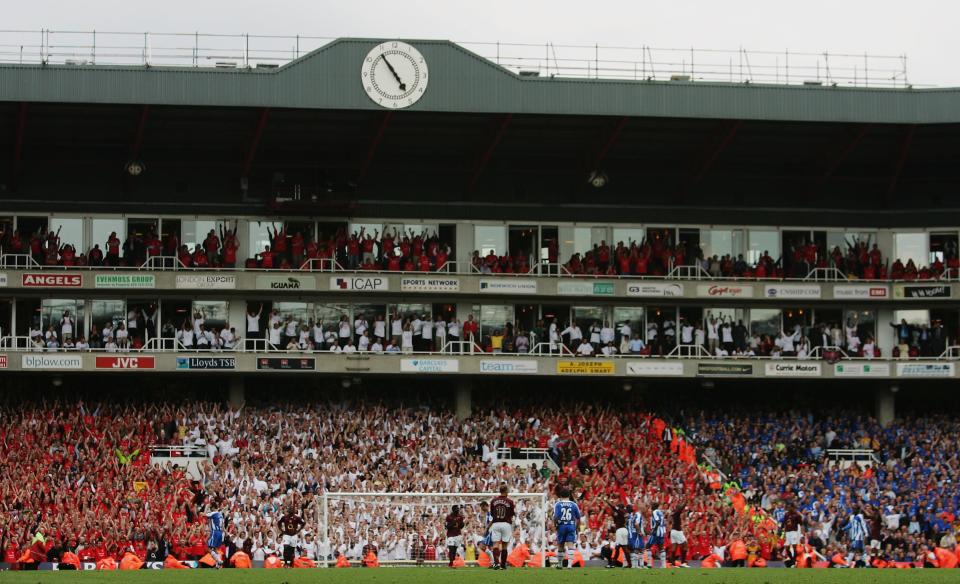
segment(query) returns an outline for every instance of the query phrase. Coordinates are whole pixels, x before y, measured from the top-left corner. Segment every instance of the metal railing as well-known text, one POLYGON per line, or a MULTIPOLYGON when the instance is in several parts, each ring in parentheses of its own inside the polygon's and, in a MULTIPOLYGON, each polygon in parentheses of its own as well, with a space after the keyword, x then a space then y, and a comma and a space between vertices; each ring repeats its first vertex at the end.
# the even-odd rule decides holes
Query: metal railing
MULTIPOLYGON (((440 349, 431 351, 408 351, 356 352, 367 355, 388 355, 479 356, 576 358, 584 360, 641 359, 677 359, 739 361, 813 362, 827 358, 825 351, 836 351, 838 360, 849 361, 893 361, 904 362, 955 361, 960 360, 960 345, 951 345, 938 356, 922 356, 903 358, 888 357, 878 358, 849 355, 837 347, 817 347, 807 357, 743 355, 718 356, 711 354, 701 345, 677 345, 665 355, 622 354, 581 356, 562 343, 537 342, 527 353, 513 352, 491 353, 472 340, 447 341, 440 349)), ((326 349, 288 349, 276 346, 264 339, 240 339, 234 348, 211 348, 186 347, 175 338, 163 337, 150 338, 141 348, 120 348, 113 350, 94 348, 81 350, 60 348, 54 349, 35 347, 28 336, 8 335, 0 338, 0 350, 10 352, 118 354, 141 353, 189 353, 198 354, 243 353, 275 355, 320 355, 332 353, 326 349)))
POLYGON ((176 458, 208 458, 208 453, 205 447, 193 445, 152 445, 148 447, 151 457, 176 458))
MULTIPOLYGON (((704 82, 825 85, 884 87, 909 87, 906 55, 878 55, 813 51, 766 51, 743 48, 719 49, 653 47, 643 44, 632 46, 605 46, 598 44, 519 43, 494 41, 464 41, 456 43, 481 57, 523 77, 611 79, 645 81, 704 82)), ((0 30, 0 63, 66 65, 79 67, 101 65, 203 67, 233 69, 272 69, 286 64, 335 40, 331 37, 294 35, 281 35, 86 31, 41 29, 37 30, 0 30)))
POLYGON ((862 279, 847 275, 835 268, 815 268, 802 278, 783 277, 712 276, 699 265, 683 265, 673 267, 667 275, 603 274, 572 274, 564 264, 546 262, 535 265, 526 272, 516 273, 501 273, 483 272, 471 263, 467 269, 461 270, 457 262, 448 262, 438 270, 422 271, 361 270, 345 268, 337 260, 329 258, 306 259, 300 267, 287 269, 251 267, 200 267, 186 266, 175 256, 153 256, 136 266, 72 266, 39 264, 28 254, 1 254, 0 259, 0 269, 18 270, 85 271, 162 271, 279 273, 290 272, 321 272, 351 274, 408 275, 442 274, 457 275, 476 275, 501 278, 542 276, 598 280, 655 281, 687 280, 700 281, 771 283, 780 282, 890 284, 925 284, 960 281, 960 274, 955 270, 947 270, 936 278, 924 279, 862 279))
POLYGON ((867 463, 871 463, 875 465, 881 464, 881 461, 873 449, 827 449, 826 454, 828 461, 833 462, 851 462, 860 464, 867 463))

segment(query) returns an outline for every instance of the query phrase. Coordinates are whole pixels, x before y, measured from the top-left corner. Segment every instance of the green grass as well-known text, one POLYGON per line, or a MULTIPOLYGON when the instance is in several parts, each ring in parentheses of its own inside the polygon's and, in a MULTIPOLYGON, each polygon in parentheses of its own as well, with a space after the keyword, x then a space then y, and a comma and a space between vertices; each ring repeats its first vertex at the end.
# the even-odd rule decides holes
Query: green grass
POLYGON ((876 584, 908 582, 913 583, 959 582, 957 570, 851 570, 821 569, 799 570, 769 568, 765 569, 671 570, 607 570, 600 568, 560 571, 553 569, 517 569, 499 572, 473 568, 450 570, 442 568, 393 568, 363 569, 348 569, 220 570, 109 572, 0 572, 0 584, 42 584, 46 583, 67 584, 119 583, 150 584, 154 583, 197 584, 407 584, 560 584, 579 583, 684 584, 688 583, 705 584, 738 583, 751 584, 828 584, 865 583, 876 584))

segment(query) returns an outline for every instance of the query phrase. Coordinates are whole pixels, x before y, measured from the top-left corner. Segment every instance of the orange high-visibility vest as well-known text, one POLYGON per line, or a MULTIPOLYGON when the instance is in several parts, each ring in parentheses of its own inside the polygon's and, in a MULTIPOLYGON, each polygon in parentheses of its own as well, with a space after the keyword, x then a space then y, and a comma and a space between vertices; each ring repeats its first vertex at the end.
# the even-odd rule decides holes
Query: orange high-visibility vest
POLYGON ((490 567, 492 564, 490 553, 486 551, 478 551, 477 563, 479 567, 490 567))
POLYGON ((293 560, 293 568, 315 568, 317 563, 309 558, 303 556, 299 556, 293 560))
POLYGON ((766 560, 762 557, 757 556, 759 557, 756 557, 753 563, 753 567, 760 568, 764 568, 768 565, 767 564, 766 560))
POLYGON ((18 558, 18 562, 23 563, 33 563, 32 555, 29 549, 28 549, 18 558))
POLYGON ((625 562, 625 560, 624 551, 622 547, 618 550, 618 552, 616 556, 615 561, 619 562, 622 566, 625 562))
POLYGON ((527 566, 531 567, 538 568, 542 567, 544 558, 542 552, 538 552, 530 557, 527 562, 527 566))
POLYGON ((250 556, 246 553, 239 549, 230 559, 230 564, 235 568, 243 569, 247 569, 252 568, 252 562, 250 556))
POLYGON ((709 569, 713 568, 717 568, 721 560, 721 558, 717 555, 712 553, 701 560, 701 568, 709 569))
POLYGON ((364 558, 364 565, 369 568, 379 567, 379 562, 377 556, 370 550, 364 558))
POLYGON ((96 570, 117 570, 117 563, 115 559, 109 556, 103 558, 96 563, 96 570))
POLYGON ((351 564, 350 563, 345 556, 346 555, 341 554, 337 558, 335 566, 338 568, 350 568, 351 564))
POLYGON ((956 568, 958 563, 957 555, 951 551, 947 549, 936 547, 934 553, 937 559, 938 568, 956 568))
POLYGON ((729 548, 731 560, 735 561, 747 559, 747 552, 745 543, 741 540, 738 539, 731 543, 729 548))
POLYGON ((574 550, 572 562, 572 565, 576 567, 584 567, 585 565, 584 559, 581 552, 578 550, 574 550))
POLYGON ((839 553, 837 553, 831 557, 831 563, 835 565, 843 566, 847 566, 847 562, 845 556, 839 553))
POLYGON ((453 568, 457 568, 466 567, 466 565, 464 559, 459 555, 457 555, 454 560, 452 566, 453 568))
POLYGON ((515 567, 522 567, 530 555, 528 547, 524 544, 520 544, 513 549, 508 556, 507 561, 508 564, 515 567))
POLYGON ((216 561, 210 553, 207 553, 197 561, 200 565, 212 568, 216 566, 216 561))
POLYGON ((59 563, 73 566, 77 570, 81 570, 80 561, 78 556, 72 552, 64 552, 59 563))
POLYGON ((121 559, 119 566, 119 570, 136 570, 141 568, 144 562, 139 559, 140 558, 131 552, 126 552, 121 559))
POLYGON ((163 569, 190 569, 185 565, 175 557, 172 555, 167 555, 163 563, 163 569))
POLYGON ((264 561, 264 568, 275 569, 283 567, 283 563, 276 555, 272 555, 267 557, 264 561))

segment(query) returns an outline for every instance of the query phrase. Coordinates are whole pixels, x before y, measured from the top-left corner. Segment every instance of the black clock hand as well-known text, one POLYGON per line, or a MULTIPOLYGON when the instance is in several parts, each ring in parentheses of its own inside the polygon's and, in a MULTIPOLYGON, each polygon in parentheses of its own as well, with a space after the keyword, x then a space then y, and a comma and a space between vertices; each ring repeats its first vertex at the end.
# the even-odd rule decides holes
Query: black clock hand
POLYGON ((405 91, 406 86, 401 80, 399 76, 395 70, 384 55, 383 60, 398 83, 400 91, 405 91))

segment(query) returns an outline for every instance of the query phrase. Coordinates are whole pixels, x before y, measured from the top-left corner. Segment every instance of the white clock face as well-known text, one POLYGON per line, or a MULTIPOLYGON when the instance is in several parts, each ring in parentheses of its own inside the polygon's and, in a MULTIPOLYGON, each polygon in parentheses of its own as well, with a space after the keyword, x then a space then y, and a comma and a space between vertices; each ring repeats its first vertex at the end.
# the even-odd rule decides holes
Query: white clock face
POLYGON ((377 46, 368 53, 362 65, 361 76, 364 89, 369 97, 377 104, 390 109, 398 109, 411 106, 421 98, 425 91, 428 81, 428 68, 423 56, 411 45, 397 41, 388 41, 377 46))

